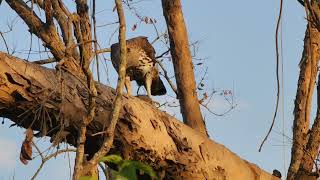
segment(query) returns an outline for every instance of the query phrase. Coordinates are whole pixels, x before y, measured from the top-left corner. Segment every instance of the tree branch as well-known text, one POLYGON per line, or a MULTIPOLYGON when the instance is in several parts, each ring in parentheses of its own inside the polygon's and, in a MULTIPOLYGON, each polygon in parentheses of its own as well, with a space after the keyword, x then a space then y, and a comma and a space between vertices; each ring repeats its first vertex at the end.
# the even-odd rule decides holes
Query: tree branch
MULTIPOLYGON (((87 1, 85 0, 75 0, 76 4, 78 17, 78 33, 81 33, 81 38, 78 34, 78 43, 79 43, 87 41, 91 41, 92 39, 91 27, 89 18, 87 1)), ((82 46, 80 46, 80 58, 81 64, 85 64, 85 66, 89 66, 92 54, 92 44, 85 44, 82 46)))
POLYGON ((183 122, 193 128, 197 130, 205 135, 207 135, 206 127, 203 119, 198 101, 195 78, 191 54, 189 47, 189 43, 186 26, 184 20, 181 5, 181 0, 162 0, 163 15, 164 15, 166 21, 170 42, 170 50, 174 67, 175 77, 177 86, 179 102, 180 102, 180 110, 183 117, 183 122))
POLYGON ((120 26, 119 31, 120 56, 120 59, 119 74, 116 92, 116 97, 115 99, 112 113, 110 117, 110 123, 108 127, 104 136, 104 141, 100 149, 86 165, 83 170, 87 170, 90 169, 98 164, 100 159, 108 153, 111 147, 112 147, 116 125, 119 118, 121 108, 122 104, 122 100, 121 100, 123 88, 124 88, 124 81, 126 73, 126 68, 127 60, 126 53, 127 55, 126 40, 126 26, 124 12, 122 6, 122 1, 120 0, 115 0, 120 26))
POLYGON ((33 10, 26 5, 26 3, 21 0, 6 0, 6 1, 9 5, 24 21, 28 26, 30 31, 31 32, 41 39, 45 44, 44 45, 51 50, 51 52, 55 58, 59 60, 63 58, 64 57, 65 47, 58 34, 55 28, 50 26, 46 26, 41 20, 33 11, 33 10))
POLYGON ((73 34, 68 31, 72 31, 72 26, 68 25, 71 24, 72 24, 72 15, 70 14, 65 14, 65 12, 61 9, 60 4, 58 0, 53 0, 52 5, 52 6, 54 10, 54 16, 58 23, 61 30, 63 39, 65 44, 67 45, 69 42, 70 40, 73 44, 74 42, 72 35, 73 34))
MULTIPOLYGON (((222 145, 216 143, 167 114, 160 111, 150 104, 135 97, 122 96, 122 104, 119 119, 116 128, 113 146, 109 153, 118 153, 126 159, 137 160, 151 165, 165 179, 211 179, 215 178, 240 179, 277 179, 254 165, 240 158, 222 145)), ((32 129, 38 131, 45 127, 48 131, 47 136, 54 137, 63 124, 63 130, 69 132, 65 139, 70 145, 76 145, 77 134, 79 127, 79 123, 87 113, 88 96, 89 92, 83 80, 65 71, 60 72, 39 66, 0 52, 0 116, 8 118, 18 125, 27 128, 32 124, 32 129), (40 102, 44 103, 43 106, 51 118, 36 118, 35 111, 40 102), (59 72, 64 79, 62 84, 59 79, 59 72)), ((85 153, 91 155, 98 151, 104 139, 105 135, 90 136, 94 134, 103 131, 103 127, 110 124, 110 118, 116 93, 113 89, 97 83, 98 96, 97 101, 97 111, 94 119, 88 127, 85 153)))
POLYGON ((36 145, 33 141, 33 146, 35 147, 41 158, 41 163, 39 167, 36 171, 35 173, 31 178, 31 180, 35 180, 37 176, 40 172, 41 170, 44 166, 46 162, 50 160, 50 159, 59 155, 60 154, 68 152, 76 152, 76 149, 65 149, 59 150, 45 157, 43 155, 41 151, 36 145))
POLYGON ((317 114, 313 124, 312 127, 308 133, 309 138, 306 146, 306 153, 304 153, 303 162, 305 162, 300 165, 300 170, 308 173, 312 173, 313 168, 315 164, 316 163, 314 163, 319 153, 320 143, 320 74, 318 75, 317 96, 317 114))
MULTIPOLYGON (((47 64, 55 62, 59 62, 54 58, 48 58, 50 59, 45 59, 33 61, 32 63, 38 64, 40 65, 47 64)), ((96 54, 106 53, 107 52, 111 52, 111 49, 109 48, 105 48, 103 49, 98 50, 97 49, 96 54)), ((93 42, 95 42, 94 40, 93 42)))
POLYGON ((91 29, 89 21, 88 12, 88 7, 85 0, 76 0, 78 17, 79 17, 79 25, 82 39, 80 39, 80 63, 83 71, 87 79, 87 86, 89 90, 89 97, 88 99, 89 103, 87 109, 88 112, 86 116, 80 124, 80 128, 78 132, 79 133, 77 145, 77 150, 76 154, 74 170, 73 179, 78 180, 81 176, 86 174, 86 172, 83 172, 83 166, 85 163, 84 158, 86 137, 87 131, 87 127, 93 120, 95 115, 96 107, 96 103, 97 91, 94 80, 93 75, 90 69, 91 56, 92 52, 92 47, 91 43, 84 43, 92 41, 91 34, 91 29))
POLYGON ((316 80, 318 64, 319 62, 320 52, 319 54, 320 35, 319 31, 310 24, 308 24, 307 29, 305 34, 304 45, 304 49, 302 54, 299 78, 298 82, 298 86, 296 95, 294 112, 293 133, 293 145, 291 151, 291 160, 288 172, 287 180, 299 179, 299 175, 302 172, 298 170, 305 162, 303 158, 305 154, 305 150, 307 143, 308 134, 310 122, 310 117, 312 97, 313 92, 316 80))

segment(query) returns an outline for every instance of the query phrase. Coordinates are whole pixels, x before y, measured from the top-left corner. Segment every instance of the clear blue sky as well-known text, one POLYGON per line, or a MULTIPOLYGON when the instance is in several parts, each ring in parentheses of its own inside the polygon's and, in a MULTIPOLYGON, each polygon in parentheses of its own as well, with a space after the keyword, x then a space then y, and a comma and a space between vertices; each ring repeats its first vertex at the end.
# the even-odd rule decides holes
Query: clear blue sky
MULTIPOLYGON (((204 109, 202 110, 205 118, 209 133, 212 139, 224 145, 241 157, 253 163, 270 172, 274 169, 278 169, 284 174, 284 161, 288 165, 290 159, 292 115, 298 75, 298 65, 301 55, 305 28, 304 9, 295 1, 285 1, 282 32, 284 69, 284 109, 280 109, 280 114, 285 114, 283 118, 277 118, 276 124, 271 136, 260 153, 258 151, 259 144, 269 128, 275 107, 276 92, 275 69, 275 27, 279 6, 279 0, 259 1, 255 0, 239 1, 220 1, 205 0, 201 1, 183 1, 183 8, 191 42, 200 40, 197 56, 207 58, 204 64, 208 67, 208 74, 205 79, 205 91, 213 90, 234 89, 234 97, 237 104, 236 109, 224 116, 220 117, 211 114, 204 109), (284 118, 285 123, 285 146, 282 145, 282 122, 284 118)), ((39 158, 30 162, 28 166, 22 165, 19 160, 19 151, 21 143, 24 138, 23 129, 17 128, 9 128, 10 121, 6 119, 4 125, 0 125, 0 146, 2 150, 0 154, 0 179, 30 179, 40 164, 39 158)), ((0 10, 1 14, 0 23, 0 31, 6 31, 8 22, 15 21, 14 32, 5 35, 11 49, 15 48, 17 52, 15 55, 27 59, 27 51, 30 45, 30 35, 26 30, 26 26, 3 1, 0 10)), ((37 179, 68 179, 70 174, 67 156, 62 155, 46 164, 37 179)), ((157 19, 158 32, 163 32, 165 27, 160 0, 145 0, 136 5, 140 14, 157 19)), ((136 30, 132 32, 131 27, 138 21, 132 12, 126 11, 128 28, 127 37, 133 37, 141 35, 148 36, 150 41, 157 37, 152 25, 139 24, 136 30)), ((113 22, 117 20, 116 12, 112 12, 113 2, 99 0, 97 8, 97 20, 99 25, 113 22)), ((99 42, 102 47, 108 47, 111 34, 116 30, 116 25, 102 26, 98 30, 99 42)), ((101 67, 103 74, 102 82, 116 88, 116 73, 110 63, 107 61, 110 82, 107 81, 106 71, 101 67)), ((208 106, 217 113, 224 111, 227 105, 219 95, 208 106)), ((50 145, 43 139, 36 140, 43 151, 50 145)), ((155 47, 158 54, 162 53, 165 49, 161 42, 156 42, 155 47)), ((46 54, 32 54, 29 59, 40 59, 47 58, 46 54)), ((204 68, 195 67, 198 81, 204 72, 204 68)), ((172 114, 177 114, 180 110, 166 107, 166 111, 172 114)), ((33 38, 33 50, 38 50, 39 43, 37 39, 33 38)), ((172 76, 172 65, 168 61, 166 65, 172 76)), ((6 51, 2 40, 0 40, 0 51, 6 51)), ((111 38, 111 44, 117 41, 117 34, 111 38)), ((155 99, 165 99, 172 100, 170 96, 155 99)), ((105 58, 109 58, 109 54, 105 54, 105 58)), ((171 90, 168 95, 173 95, 171 90)))

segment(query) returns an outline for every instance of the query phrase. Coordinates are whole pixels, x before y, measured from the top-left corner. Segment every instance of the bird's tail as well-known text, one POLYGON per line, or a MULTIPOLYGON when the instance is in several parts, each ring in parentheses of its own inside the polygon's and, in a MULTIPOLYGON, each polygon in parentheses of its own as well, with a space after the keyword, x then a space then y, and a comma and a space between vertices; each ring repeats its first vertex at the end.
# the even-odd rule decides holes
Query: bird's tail
POLYGON ((151 91, 151 95, 157 96, 158 95, 163 95, 167 93, 165 92, 167 92, 165 87, 162 81, 159 76, 158 77, 152 80, 151 91))

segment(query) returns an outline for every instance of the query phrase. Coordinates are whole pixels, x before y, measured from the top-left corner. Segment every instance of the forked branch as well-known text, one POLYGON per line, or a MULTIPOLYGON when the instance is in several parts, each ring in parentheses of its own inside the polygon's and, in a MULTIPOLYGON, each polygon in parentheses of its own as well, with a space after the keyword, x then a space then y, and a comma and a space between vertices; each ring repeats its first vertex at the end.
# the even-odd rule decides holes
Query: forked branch
POLYGON ((36 35, 38 37, 43 41, 45 46, 51 50, 51 52, 55 58, 59 60, 63 58, 65 50, 65 46, 59 36, 55 28, 51 26, 48 26, 43 22, 41 20, 34 12, 24 1, 20 0, 6 0, 6 1, 11 8, 19 15, 28 26, 29 27, 29 31, 36 35))
POLYGON ((117 86, 116 91, 116 97, 114 101, 114 104, 112 112, 110 117, 111 119, 109 126, 107 128, 104 138, 105 138, 103 143, 100 149, 93 157, 84 167, 84 171, 89 171, 92 167, 97 165, 99 161, 110 149, 113 143, 114 133, 115 129, 119 116, 121 108, 122 102, 121 98, 122 96, 122 91, 124 87, 124 81, 126 73, 126 66, 127 62, 126 55, 127 51, 126 44, 126 26, 124 13, 121 0, 115 0, 115 2, 119 19, 120 24, 119 33, 120 55, 120 61, 119 74, 117 86))

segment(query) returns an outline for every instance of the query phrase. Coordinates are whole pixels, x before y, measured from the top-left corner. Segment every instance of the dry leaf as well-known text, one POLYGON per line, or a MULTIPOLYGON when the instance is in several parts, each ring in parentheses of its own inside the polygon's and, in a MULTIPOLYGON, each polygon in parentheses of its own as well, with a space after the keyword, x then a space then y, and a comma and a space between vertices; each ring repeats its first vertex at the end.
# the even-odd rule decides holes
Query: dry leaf
POLYGON ((148 17, 144 17, 144 21, 147 25, 149 22, 149 18, 148 17))
POLYGON ((134 24, 132 28, 131 27, 132 31, 135 31, 137 27, 137 24, 134 24))
POLYGON ((206 91, 203 95, 204 100, 205 99, 208 99, 208 95, 206 91))
POLYGON ((33 133, 33 132, 31 128, 27 129, 25 133, 26 135, 25 141, 26 140, 27 141, 31 141, 32 143, 33 133))
POLYGON ((27 165, 28 164, 28 160, 32 160, 32 142, 33 136, 33 132, 30 128, 24 133, 26 134, 25 139, 22 144, 21 149, 20 156, 20 160, 23 164, 27 165))
POLYGON ((22 157, 21 153, 20 155, 20 161, 25 165, 29 164, 28 163, 28 161, 22 157))

